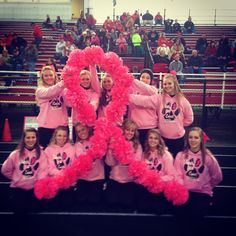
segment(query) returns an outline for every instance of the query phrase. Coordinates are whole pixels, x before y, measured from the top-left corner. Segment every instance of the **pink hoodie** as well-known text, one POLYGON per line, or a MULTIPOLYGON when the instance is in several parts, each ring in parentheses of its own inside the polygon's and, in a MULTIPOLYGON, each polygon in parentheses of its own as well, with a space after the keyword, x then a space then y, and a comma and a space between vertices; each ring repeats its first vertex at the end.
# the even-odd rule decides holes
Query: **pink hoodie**
MULTIPOLYGON (((85 177, 80 179, 82 179, 88 181, 93 181, 100 180, 105 178, 104 169, 104 163, 103 159, 97 159, 93 161, 92 168, 88 173, 89 174, 85 177)), ((79 158, 79 156, 86 153, 89 148, 90 150, 91 146, 91 142, 89 141, 85 141, 81 142, 77 142, 75 145, 76 158, 79 158)))
MULTIPOLYGON (((157 94, 150 96, 130 95, 130 103, 143 107, 151 109, 157 109, 158 113, 158 126, 160 130, 162 137, 170 139, 177 139, 183 137, 185 133, 184 127, 190 125, 193 121, 193 111, 191 105, 185 97, 181 97, 179 103, 176 96, 172 97, 165 93, 166 94, 157 94)), ((142 119, 145 120, 144 114, 142 114, 142 119)))
MULTIPOLYGON (((129 103, 129 119, 133 120, 138 126, 139 129, 147 129, 156 128, 158 125, 158 119, 157 112, 156 108, 144 108, 133 103, 129 103)), ((158 93, 158 90, 154 86, 148 85, 136 79, 133 82, 132 87, 133 91, 132 92, 133 94, 146 95, 150 96, 158 93)))
POLYGON ((161 156, 155 152, 151 152, 148 158, 146 159, 145 160, 143 155, 143 158, 148 166, 150 170, 156 170, 160 174, 163 181, 170 181, 175 179, 176 177, 176 171, 174 167, 174 160, 170 152, 166 150, 165 151, 163 155, 164 156, 161 156))
POLYGON ((49 145, 45 150, 45 153, 47 157, 48 167, 49 170, 48 171, 50 176, 53 176, 57 174, 63 169, 69 165, 71 164, 75 157, 75 150, 73 145, 69 143, 66 143, 63 147, 57 146, 59 145, 53 144, 49 145))
MULTIPOLYGON (((99 102, 99 94, 95 92, 92 88, 85 90, 87 94, 88 98, 88 103, 92 105, 93 106, 95 111, 97 110, 99 102)), ((72 121, 73 125, 74 125, 79 122, 79 120, 77 116, 77 111, 73 109, 72 110, 72 121)))
MULTIPOLYGON (((128 165, 123 165, 119 164, 115 157, 113 155, 111 150, 108 150, 105 161, 107 165, 111 166, 112 167, 110 173, 110 179, 114 180, 120 183, 124 183, 133 182, 134 180, 134 178, 129 174, 128 169, 128 165)), ((142 158, 142 148, 140 144, 134 154, 134 158, 137 160, 141 160, 142 158)))
POLYGON ((19 150, 14 150, 4 162, 1 170, 2 174, 11 180, 11 184, 10 187, 15 188, 19 188, 27 190, 30 190, 34 188, 34 185, 36 181, 43 178, 47 176, 48 172, 48 169, 46 156, 43 150, 41 150, 41 154, 38 160, 36 157, 36 153, 35 149, 31 151, 27 149, 24 150, 24 154, 21 158, 20 155, 19 150))
POLYGON ((68 115, 66 106, 65 101, 64 83, 65 82, 61 81, 56 84, 52 86, 48 87, 41 87, 37 89, 35 93, 37 102, 40 108, 40 110, 39 114, 37 118, 39 127, 48 128, 54 129, 60 125, 67 126, 68 124, 68 115))
POLYGON ((213 195, 213 188, 222 181, 222 173, 219 165, 217 161, 213 155, 209 151, 207 152, 205 164, 202 163, 201 151, 194 153, 189 150, 187 159, 185 156, 185 152, 179 152, 176 157, 174 164, 174 166, 177 172, 179 181, 184 184, 187 189, 193 192, 198 192, 207 194, 211 196, 213 195))

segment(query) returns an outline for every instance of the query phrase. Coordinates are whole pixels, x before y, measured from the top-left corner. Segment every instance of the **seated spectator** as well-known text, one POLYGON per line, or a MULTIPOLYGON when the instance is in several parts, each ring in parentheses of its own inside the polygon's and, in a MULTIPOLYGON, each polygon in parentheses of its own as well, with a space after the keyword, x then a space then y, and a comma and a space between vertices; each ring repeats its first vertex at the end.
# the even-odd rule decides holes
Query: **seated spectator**
POLYGON ((181 62, 182 62, 184 66, 185 64, 185 58, 184 53, 185 49, 182 43, 181 43, 179 38, 176 38, 176 40, 172 47, 171 46, 170 53, 170 58, 171 62, 173 60, 175 55, 178 54, 179 54, 181 62))
POLYGON ((50 17, 49 15, 46 15, 46 20, 42 23, 42 27, 45 28, 53 28, 53 26, 51 22, 50 17))
POLYGON ((160 13, 161 12, 158 12, 155 17, 154 19, 155 21, 155 25, 162 25, 163 23, 163 18, 160 13))
POLYGON ((65 44, 64 50, 61 58, 60 59, 61 64, 66 64, 66 63, 68 59, 70 54, 76 47, 74 44, 69 41, 66 41, 65 44))
POLYGON ((120 17, 121 24, 124 26, 124 29, 127 21, 127 13, 125 12, 124 11, 120 17))
POLYGON ((107 19, 104 21, 103 26, 106 30, 110 32, 110 31, 113 27, 113 21, 109 18, 111 17, 107 16, 107 19))
POLYGON ((116 41, 116 45, 118 46, 118 53, 121 54, 127 54, 127 43, 125 38, 122 32, 121 34, 120 32, 119 37, 116 41))
POLYGON ((188 19, 184 24, 184 33, 195 33, 195 26, 193 22, 192 23, 192 19, 190 15, 188 18, 188 19))
POLYGON ((172 27, 172 32, 175 33, 181 33, 181 25, 179 24, 177 19, 175 19, 175 21, 172 27))
POLYGON ((43 33, 40 27, 40 26, 33 22, 32 21, 31 26, 33 29, 33 33, 34 39, 33 44, 35 44, 37 49, 38 51, 39 49, 39 47, 42 41, 43 35, 43 33))
POLYGON ((87 27, 87 22, 84 16, 84 12, 82 11, 81 10, 79 18, 77 20, 76 25, 78 30, 78 34, 81 34, 87 27))
POLYGON ((158 37, 157 45, 159 46, 163 44, 166 44, 167 46, 168 42, 168 38, 167 40, 165 32, 160 32, 159 39, 158 37))
POLYGON ((134 19, 132 18, 133 17, 128 14, 130 13, 127 13, 127 20, 125 26, 126 31, 131 32, 134 26, 134 19))
POLYGON ((20 52, 20 53, 24 54, 25 49, 27 45, 27 41, 22 37, 19 36, 15 33, 13 33, 13 37, 10 47, 13 53, 14 49, 18 48, 20 52))
POLYGON ((207 47, 208 43, 207 44, 206 34, 201 34, 203 35, 199 38, 198 39, 196 42, 196 50, 198 50, 199 54, 204 54, 207 47))
POLYGON ((152 47, 157 47, 157 41, 159 37, 158 32, 156 31, 154 26, 152 26, 150 31, 148 33, 148 38, 149 46, 152 47))
POLYGON ((93 45, 100 46, 100 42, 99 38, 96 33, 96 32, 93 31, 91 34, 91 40, 90 38, 91 45, 93 45))
POLYGON ((56 29, 60 29, 63 30, 64 28, 63 23, 60 17, 61 16, 57 16, 57 18, 55 22, 55 27, 56 29))
POLYGON ((231 56, 231 51, 229 43, 229 39, 223 34, 221 39, 219 40, 219 44, 217 49, 217 53, 218 63, 222 71, 225 72, 227 71, 228 63, 231 56))
MULTIPOLYGON (((8 52, 8 51, 5 47, 2 52, 2 54, 0 54, 0 70, 7 71, 12 71, 13 69, 13 67, 11 63, 11 59, 12 59, 8 52)), ((10 78, 6 78, 5 81, 5 86, 11 86, 12 82, 12 79, 10 78)), ((3 75, 9 75, 7 74, 0 74, 3 75)))
POLYGON ((188 72, 192 74, 202 74, 203 59, 202 58, 199 54, 198 56, 198 52, 197 50, 193 50, 192 52, 192 56, 189 58, 188 63, 188 72))
POLYGON ((121 22, 118 15, 117 17, 116 15, 116 20, 114 21, 115 29, 119 32, 123 33, 125 30, 125 29, 121 22))
POLYGON ((65 41, 63 36, 61 36, 59 41, 56 45, 56 51, 54 57, 56 60, 60 60, 61 56, 62 57, 65 47, 65 41))
MULTIPOLYGON (((38 56, 38 51, 36 47, 33 43, 34 42, 30 42, 28 46, 27 46, 25 50, 25 54, 24 56, 28 69, 28 71, 33 72, 35 71, 35 68, 38 56)), ((35 78, 35 74, 33 73, 29 73, 28 82, 28 84, 30 84, 32 83, 34 78, 35 78)))
POLYGON ((143 24, 144 26, 148 25, 152 25, 153 23, 153 15, 149 13, 148 9, 144 15, 142 15, 143 24))
POLYGON ((217 52, 216 42, 215 41, 211 41, 207 47, 205 51, 206 62, 206 66, 216 66, 217 64, 217 58, 216 54, 217 52))
POLYGON ((168 57, 165 53, 165 50, 161 49, 163 50, 160 50, 159 54, 154 55, 153 58, 154 63, 160 63, 169 65, 169 61, 170 62, 168 57))
POLYGON ((63 35, 65 41, 69 41, 73 44, 75 40, 70 30, 65 30, 65 33, 63 35))
POLYGON ((165 32, 166 33, 172 33, 172 26, 173 20, 168 18, 167 20, 164 20, 165 32))
POLYGON ((178 82, 181 84, 183 84, 185 79, 183 73, 183 64, 180 60, 180 56, 178 53, 174 56, 174 60, 170 62, 169 67, 169 71, 173 71, 172 70, 176 71, 178 82))
POLYGON ((24 62, 24 54, 20 52, 20 50, 16 47, 13 52, 11 59, 12 69, 15 71, 21 71, 23 70, 24 62))
POLYGON ((165 44, 163 42, 163 44, 157 47, 156 54, 159 55, 160 55, 160 52, 163 51, 166 56, 169 57, 170 52, 170 48, 165 44))

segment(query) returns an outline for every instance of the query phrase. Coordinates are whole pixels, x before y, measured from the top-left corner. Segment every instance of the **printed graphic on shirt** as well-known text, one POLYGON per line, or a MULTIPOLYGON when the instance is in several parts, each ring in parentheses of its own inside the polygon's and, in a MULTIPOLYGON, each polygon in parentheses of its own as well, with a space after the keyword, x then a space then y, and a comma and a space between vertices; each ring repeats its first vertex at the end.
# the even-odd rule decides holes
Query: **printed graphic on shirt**
POLYGON ((54 156, 54 162, 57 169, 60 170, 64 168, 68 165, 69 165, 70 161, 70 156, 69 158, 65 152, 61 153, 59 153, 54 156))
POLYGON ((202 174, 204 170, 204 165, 202 163, 201 159, 199 158, 195 160, 193 159, 195 158, 189 158, 191 159, 187 159, 185 160, 184 169, 185 171, 187 176, 193 179, 195 179, 199 178, 200 174, 202 174))
POLYGON ((30 157, 26 157, 20 164, 19 166, 19 170, 21 171, 23 176, 27 178, 30 178, 34 176, 36 170, 38 169, 39 165, 39 158, 33 157, 30 159, 30 157))
POLYGON ((171 102, 167 102, 165 106, 162 110, 162 113, 165 120, 169 122, 173 122, 180 113, 180 108, 178 107, 176 102, 175 101, 172 105, 171 102))
POLYGON ((61 108, 64 101, 63 102, 63 97, 61 96, 59 97, 58 97, 49 101, 50 102, 50 106, 54 109, 60 109, 61 108))
POLYGON ((162 163, 160 163, 157 157, 153 157, 149 158, 147 161, 146 159, 146 164, 147 164, 149 169, 159 171, 157 172, 161 171, 162 167, 162 163))

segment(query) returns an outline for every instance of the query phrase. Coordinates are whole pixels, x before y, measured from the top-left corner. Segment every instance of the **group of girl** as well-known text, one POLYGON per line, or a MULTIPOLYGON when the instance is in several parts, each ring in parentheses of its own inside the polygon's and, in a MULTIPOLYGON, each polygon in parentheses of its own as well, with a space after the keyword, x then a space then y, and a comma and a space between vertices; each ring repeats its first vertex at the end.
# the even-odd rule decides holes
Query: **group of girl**
MULTIPOLYGON (((190 197, 187 203, 178 209, 178 212, 203 212, 210 203, 213 194, 212 190, 222 179, 222 174, 218 162, 208 149, 206 149, 202 130, 197 127, 189 129, 184 144, 185 128, 193 122, 193 112, 191 106, 181 91, 176 78, 174 74, 167 74, 163 79, 163 91, 160 95, 152 84, 153 75, 151 70, 145 69, 140 76, 140 80, 134 80, 130 96, 128 112, 128 119, 122 119, 116 124, 121 126, 125 139, 130 142, 135 159, 145 161, 148 168, 158 172, 163 181, 175 180, 184 185, 190 192, 190 197)), ((63 80, 58 81, 54 70, 47 66, 42 69, 41 85, 36 91, 36 98, 40 108, 38 119, 39 126, 38 131, 32 128, 25 130, 18 148, 12 152, 2 166, 2 173, 12 181, 11 185, 14 199, 18 199, 15 206, 19 206, 20 198, 24 206, 29 203, 23 199, 32 199, 34 185, 36 181, 47 176, 54 176, 91 148, 90 138, 94 129, 78 121, 78 116, 73 113, 77 111, 72 111, 73 133, 74 145, 70 142, 69 137, 66 92, 63 80)), ((79 207, 99 205, 103 200, 110 206, 117 208, 122 207, 162 213, 169 209, 170 205, 163 195, 150 193, 143 187, 135 183, 135 178, 128 172, 128 166, 118 162, 115 155, 109 147, 104 158, 95 160, 91 169, 87 175, 80 179, 70 189, 61 191, 53 201, 52 205, 57 207, 74 203, 79 207), (106 178, 105 166, 108 166, 108 177, 106 178)), ((111 76, 106 73, 102 78, 102 87, 98 87, 95 68, 81 71, 81 85, 85 90, 88 96, 88 102, 93 105, 95 111, 98 110, 98 116, 106 116, 106 106, 112 98, 110 92, 114 83, 111 76)))

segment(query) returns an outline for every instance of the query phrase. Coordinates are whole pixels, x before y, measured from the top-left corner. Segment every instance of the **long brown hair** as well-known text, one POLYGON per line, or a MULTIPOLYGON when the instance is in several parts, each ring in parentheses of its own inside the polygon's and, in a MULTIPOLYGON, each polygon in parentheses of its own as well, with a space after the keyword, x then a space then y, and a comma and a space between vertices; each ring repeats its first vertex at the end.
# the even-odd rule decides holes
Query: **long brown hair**
POLYGON ((189 134, 191 131, 195 131, 198 132, 201 141, 200 146, 201 155, 203 164, 205 164, 206 159, 206 155, 209 154, 211 154, 211 152, 206 148, 204 138, 203 130, 199 127, 193 127, 189 129, 186 134, 185 145, 184 152, 185 154, 185 158, 189 157, 188 156, 188 152, 190 149, 189 140, 188 142, 189 134))
POLYGON ((133 147, 135 151, 136 152, 139 145, 139 137, 138 128, 137 124, 133 121, 129 119, 126 119, 123 123, 122 127, 123 131, 126 129, 133 127, 135 129, 135 133, 133 138, 131 140, 133 144, 133 147))
POLYGON ((150 147, 148 143, 148 139, 150 135, 151 134, 157 135, 156 136, 159 141, 159 145, 157 147, 157 152, 160 156, 164 156, 163 155, 166 149, 166 146, 164 141, 160 134, 159 130, 157 129, 152 129, 148 131, 146 140, 144 146, 144 156, 146 160, 149 156, 151 151, 150 148, 150 147))
POLYGON ((19 149, 20 157, 23 157, 25 150, 26 147, 25 142, 25 138, 28 132, 32 132, 35 133, 36 137, 36 142, 34 148, 36 151, 36 158, 39 158, 41 154, 41 148, 39 144, 38 133, 36 129, 31 127, 27 128, 23 131, 23 132, 19 143, 17 147, 18 151, 19 149))
MULTIPOLYGON (((101 95, 99 101, 99 107, 107 106, 109 103, 111 99, 111 96, 110 96, 108 91, 107 90, 103 88, 103 87, 102 85, 102 90, 101 95)), ((101 77, 101 80, 102 84, 105 79, 106 78, 108 77, 112 79, 111 75, 106 73, 101 77)))

